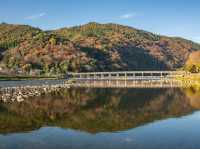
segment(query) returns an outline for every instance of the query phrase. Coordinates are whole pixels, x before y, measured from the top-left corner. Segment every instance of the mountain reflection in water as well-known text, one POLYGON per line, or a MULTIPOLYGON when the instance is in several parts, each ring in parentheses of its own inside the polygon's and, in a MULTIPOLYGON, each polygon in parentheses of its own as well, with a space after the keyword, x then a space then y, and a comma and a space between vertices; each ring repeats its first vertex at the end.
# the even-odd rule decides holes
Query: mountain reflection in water
POLYGON ((35 98, 19 103, 0 103, 0 132, 5 133, 29 131, 45 126, 56 126, 58 127, 75 129, 93 133, 102 132, 121 131, 136 127, 154 121, 171 117, 177 117, 186 115, 200 108, 200 94, 196 93, 193 89, 144 89, 84 89, 81 88, 77 89, 67 89, 53 94, 35 98))
POLYGON ((185 148, 200 147, 198 139, 200 136, 200 131, 197 131, 198 125, 200 121, 200 113, 196 112, 200 107, 200 94, 192 88, 188 89, 171 88, 167 89, 100 89, 72 88, 48 95, 32 98, 20 103, 15 102, 11 103, 0 103, 0 149, 14 148, 16 149, 27 148, 46 148, 50 149, 59 148, 91 149, 116 148, 116 149, 125 148, 151 149, 158 148, 179 148, 181 143, 181 148, 185 148))

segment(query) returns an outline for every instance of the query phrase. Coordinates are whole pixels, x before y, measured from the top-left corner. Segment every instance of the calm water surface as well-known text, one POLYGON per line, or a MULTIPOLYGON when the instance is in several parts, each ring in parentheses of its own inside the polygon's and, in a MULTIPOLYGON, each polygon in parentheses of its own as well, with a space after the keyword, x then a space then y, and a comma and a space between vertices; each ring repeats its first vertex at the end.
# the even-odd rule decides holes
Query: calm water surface
POLYGON ((42 85, 50 85, 61 84, 65 82, 65 80, 63 79, 58 79, 60 80, 56 79, 57 80, 51 79, 53 80, 22 80, 18 81, 20 80, 6 81, 0 81, 0 87, 14 87, 23 86, 27 86, 27 85, 33 86, 37 85, 35 86, 42 85))
POLYGON ((161 89, 94 89, 73 88, 49 95, 30 99, 20 103, 0 103, 0 149, 52 149, 56 148, 67 149, 129 149, 155 149, 159 148, 166 149, 195 149, 200 148, 200 111, 200 93, 192 89, 181 89, 177 88, 161 89))

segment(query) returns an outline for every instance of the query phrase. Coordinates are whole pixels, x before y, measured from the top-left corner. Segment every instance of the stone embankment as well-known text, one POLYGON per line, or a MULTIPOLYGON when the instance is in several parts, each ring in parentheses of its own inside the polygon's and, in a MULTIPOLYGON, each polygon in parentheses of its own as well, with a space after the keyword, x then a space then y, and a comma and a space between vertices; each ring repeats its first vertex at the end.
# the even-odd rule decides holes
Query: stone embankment
POLYGON ((60 91, 58 90, 68 88, 71 86, 68 84, 57 84, 55 85, 50 85, 32 86, 28 86, 12 87, 0 88, 0 101, 7 102, 21 102, 31 97, 38 96, 45 94, 47 94, 53 92, 60 91))

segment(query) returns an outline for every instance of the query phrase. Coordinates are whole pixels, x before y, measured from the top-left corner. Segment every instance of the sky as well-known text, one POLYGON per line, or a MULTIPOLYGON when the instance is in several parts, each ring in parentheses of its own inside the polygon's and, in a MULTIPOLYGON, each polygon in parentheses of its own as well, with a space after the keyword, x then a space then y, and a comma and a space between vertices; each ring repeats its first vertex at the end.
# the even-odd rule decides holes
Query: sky
POLYGON ((0 0, 0 22, 3 22, 13 24, 27 24, 36 27, 38 27, 44 30, 48 30, 77 25, 85 24, 89 22, 108 23, 116 23, 124 25, 130 26, 152 32, 158 34, 170 36, 177 36, 192 40, 200 43, 200 0, 0 0))

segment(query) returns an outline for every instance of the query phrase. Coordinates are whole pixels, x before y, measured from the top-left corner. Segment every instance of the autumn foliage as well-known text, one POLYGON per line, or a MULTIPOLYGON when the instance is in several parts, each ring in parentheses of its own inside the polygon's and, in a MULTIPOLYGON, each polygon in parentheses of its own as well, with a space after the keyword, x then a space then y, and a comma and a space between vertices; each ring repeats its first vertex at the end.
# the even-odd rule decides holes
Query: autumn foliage
POLYGON ((0 24, 0 64, 9 70, 16 72, 20 72, 28 74, 56 74, 65 73, 71 71, 75 72, 86 71, 105 71, 128 70, 165 70, 167 69, 172 70, 183 66, 186 62, 191 52, 196 51, 200 49, 200 45, 181 38, 175 38, 157 35, 152 33, 125 26, 114 24, 100 24, 92 22, 88 24, 84 25, 50 31, 43 31, 40 29, 24 25, 20 25, 0 24))
POLYGON ((186 69, 190 71, 195 73, 200 72, 200 51, 194 51, 196 52, 192 52, 189 57, 186 63, 186 69))

